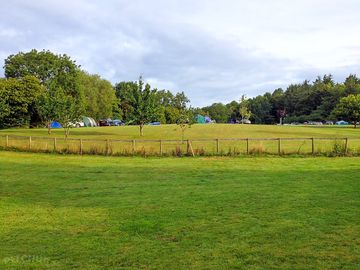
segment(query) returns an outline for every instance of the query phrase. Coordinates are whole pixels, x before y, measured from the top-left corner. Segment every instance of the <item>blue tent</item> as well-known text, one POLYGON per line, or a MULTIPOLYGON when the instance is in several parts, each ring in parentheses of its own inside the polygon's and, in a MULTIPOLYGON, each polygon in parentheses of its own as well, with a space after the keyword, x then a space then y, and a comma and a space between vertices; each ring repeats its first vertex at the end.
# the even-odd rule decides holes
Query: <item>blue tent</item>
POLYGON ((53 121, 50 126, 50 127, 55 129, 58 128, 62 128, 62 126, 59 122, 53 121))
POLYGON ((210 117, 209 116, 205 116, 205 123, 212 123, 212 121, 210 117))
POLYGON ((336 125, 349 125, 349 123, 345 121, 341 120, 341 121, 336 122, 336 125))

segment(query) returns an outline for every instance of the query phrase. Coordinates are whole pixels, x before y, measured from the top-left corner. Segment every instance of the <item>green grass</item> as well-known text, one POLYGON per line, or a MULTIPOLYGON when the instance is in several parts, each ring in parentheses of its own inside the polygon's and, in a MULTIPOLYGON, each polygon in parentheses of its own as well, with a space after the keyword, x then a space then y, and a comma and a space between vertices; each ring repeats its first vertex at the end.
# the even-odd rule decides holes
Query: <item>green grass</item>
MULTIPOLYGON (((360 150, 360 130, 349 127, 327 126, 292 126, 248 125, 214 124, 216 125, 194 125, 185 132, 185 139, 190 139, 195 153, 210 155, 216 154, 225 155, 235 155, 247 153, 246 141, 220 141, 219 152, 218 154, 215 139, 232 138, 313 138, 349 138, 348 153, 359 156, 360 150), (198 139, 212 139, 212 141, 195 141, 198 139)), ((124 139, 129 140, 135 139, 156 140, 181 140, 181 130, 175 125, 165 125, 161 126, 145 126, 145 136, 139 137, 139 128, 135 126, 113 127, 81 128, 72 129, 70 139, 89 139, 93 141, 84 141, 82 150, 86 153, 106 153, 106 140, 124 139)), ((53 151, 54 145, 52 137, 62 138, 57 142, 61 152, 80 152, 79 140, 67 141, 63 139, 63 130, 53 130, 53 134, 48 137, 46 129, 9 129, 0 131, 0 147, 5 147, 5 134, 12 135, 33 136, 32 145, 32 151, 40 150, 53 151), (45 137, 39 139, 35 136, 45 137)), ((311 140, 282 141, 282 154, 308 154, 312 152, 311 140)), ((249 147, 249 152, 278 154, 278 143, 274 141, 251 141, 249 147)), ((159 142, 145 142, 137 141, 135 152, 139 155, 159 155, 160 149, 159 142)), ((110 152, 115 155, 132 155, 133 151, 132 141, 127 142, 113 142, 110 146, 110 152)), ((179 142, 163 142, 163 153, 167 155, 174 155, 178 152, 186 153, 187 149, 186 144, 179 142)), ((335 140, 320 141, 315 142, 315 152, 325 154, 333 151, 335 140)), ((25 149, 29 148, 28 139, 11 137, 10 147, 25 149)), ((336 143, 344 147, 345 142, 343 140, 336 143)))
MULTIPOLYGON (((216 124, 206 125, 196 124, 186 130, 185 135, 186 139, 195 139, 237 138, 262 138, 295 137, 300 138, 317 137, 350 137, 348 138, 360 137, 360 129, 355 129, 351 127, 327 126, 287 126, 265 125, 243 125, 221 124, 216 124)), ((77 128, 71 129, 70 138, 97 139, 174 139, 181 140, 181 131, 177 125, 163 125, 161 126, 146 126, 144 129, 144 136, 140 138, 138 126, 107 127, 85 128, 77 128)), ((10 129, 0 130, 0 134, 32 136, 47 136, 47 129, 10 129)), ((64 133, 62 129, 54 129, 50 137, 63 137, 64 133)))
POLYGON ((174 158, 141 158, 85 157, 5 152, 0 152, 0 269, 358 269, 360 262, 360 158, 196 158, 192 159, 174 158))

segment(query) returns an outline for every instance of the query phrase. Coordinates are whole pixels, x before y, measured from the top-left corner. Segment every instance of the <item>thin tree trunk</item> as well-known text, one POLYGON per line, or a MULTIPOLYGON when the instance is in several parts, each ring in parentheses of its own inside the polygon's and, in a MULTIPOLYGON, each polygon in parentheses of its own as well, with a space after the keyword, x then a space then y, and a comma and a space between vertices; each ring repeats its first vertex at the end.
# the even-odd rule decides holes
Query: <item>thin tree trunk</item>
POLYGON ((140 136, 143 136, 143 132, 144 124, 140 124, 140 136))
POLYGON ((48 128, 48 135, 52 134, 51 133, 51 122, 52 121, 48 122, 47 126, 48 128))
POLYGON ((70 127, 66 127, 64 128, 65 130, 65 140, 67 140, 69 133, 70 127))

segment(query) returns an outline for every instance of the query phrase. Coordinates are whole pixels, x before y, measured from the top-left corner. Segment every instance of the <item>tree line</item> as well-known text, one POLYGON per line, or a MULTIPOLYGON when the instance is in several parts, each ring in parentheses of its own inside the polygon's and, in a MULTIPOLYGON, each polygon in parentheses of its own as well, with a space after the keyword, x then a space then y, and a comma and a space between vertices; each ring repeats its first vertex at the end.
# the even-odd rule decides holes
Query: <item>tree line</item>
POLYGON ((138 81, 119 82, 113 86, 110 82, 95 74, 90 74, 81 68, 76 62, 66 55, 58 55, 48 51, 38 51, 34 49, 25 53, 21 52, 7 57, 4 64, 5 78, 0 78, 0 128, 19 127, 19 126, 36 127, 47 126, 50 134, 52 121, 58 121, 65 129, 66 137, 72 124, 80 120, 82 115, 94 118, 96 120, 112 118, 122 119, 125 123, 139 125, 142 135, 144 125, 150 122, 157 121, 164 123, 182 123, 189 110, 187 105, 190 101, 183 92, 173 94, 170 90, 160 90, 153 88, 140 77, 138 81))
POLYGON ((351 74, 343 83, 335 83, 331 75, 320 76, 313 82, 305 81, 300 84, 290 84, 286 90, 279 89, 248 99, 243 95, 239 101, 233 101, 227 104, 217 103, 201 108, 189 108, 190 99, 182 92, 174 93, 169 90, 161 90, 153 88, 140 77, 138 81, 123 81, 113 85, 108 81, 95 74, 90 74, 84 70, 73 60, 65 54, 55 54, 50 51, 38 51, 34 49, 28 52, 21 52, 7 57, 4 64, 5 78, 0 78, 0 128, 16 127, 20 126, 37 127, 47 126, 50 134, 51 122, 56 120, 61 123, 67 136, 72 123, 79 121, 82 115, 91 117, 97 120, 111 118, 123 120, 127 124, 139 125, 141 135, 145 124, 152 122, 160 122, 164 124, 179 124, 183 133, 187 126, 193 122, 195 115, 200 114, 209 116, 218 123, 242 122, 249 120, 257 124, 266 124, 314 121, 335 120, 341 118, 356 123, 360 120, 360 79, 351 74))
POLYGON ((291 123, 296 122, 301 123, 313 121, 333 121, 341 119, 347 120, 354 123, 360 121, 360 104, 355 101, 359 99, 360 89, 360 80, 356 75, 350 74, 343 83, 335 83, 331 74, 317 78, 313 83, 307 80, 302 83, 289 85, 286 90, 280 88, 270 92, 245 100, 244 95, 239 102, 233 101, 227 104, 215 103, 210 106, 201 108, 199 112, 207 114, 218 123, 223 123, 234 122, 245 117, 252 121, 252 123, 259 124, 291 123), (242 113, 244 107, 249 110, 242 113))

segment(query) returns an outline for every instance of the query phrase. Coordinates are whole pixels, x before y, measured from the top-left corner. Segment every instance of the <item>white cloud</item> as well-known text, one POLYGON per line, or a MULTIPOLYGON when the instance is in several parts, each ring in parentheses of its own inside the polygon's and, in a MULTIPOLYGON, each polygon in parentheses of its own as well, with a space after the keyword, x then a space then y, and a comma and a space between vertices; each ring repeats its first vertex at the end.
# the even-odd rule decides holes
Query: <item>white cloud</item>
POLYGON ((325 73, 333 73, 336 79, 341 80, 349 74, 359 72, 360 66, 360 0, 271 0, 267 1, 215 0, 158 0, 106 1, 86 0, 69 1, 42 0, 36 1, 14 0, 2 3, 3 14, 0 18, 0 57, 34 48, 51 50, 58 53, 67 53, 90 72, 99 74, 115 83, 122 80, 136 80, 141 73, 155 87, 183 91, 191 98, 193 105, 204 105, 217 101, 227 102, 233 99, 238 99, 243 93, 252 96, 307 79, 312 79, 325 73))

